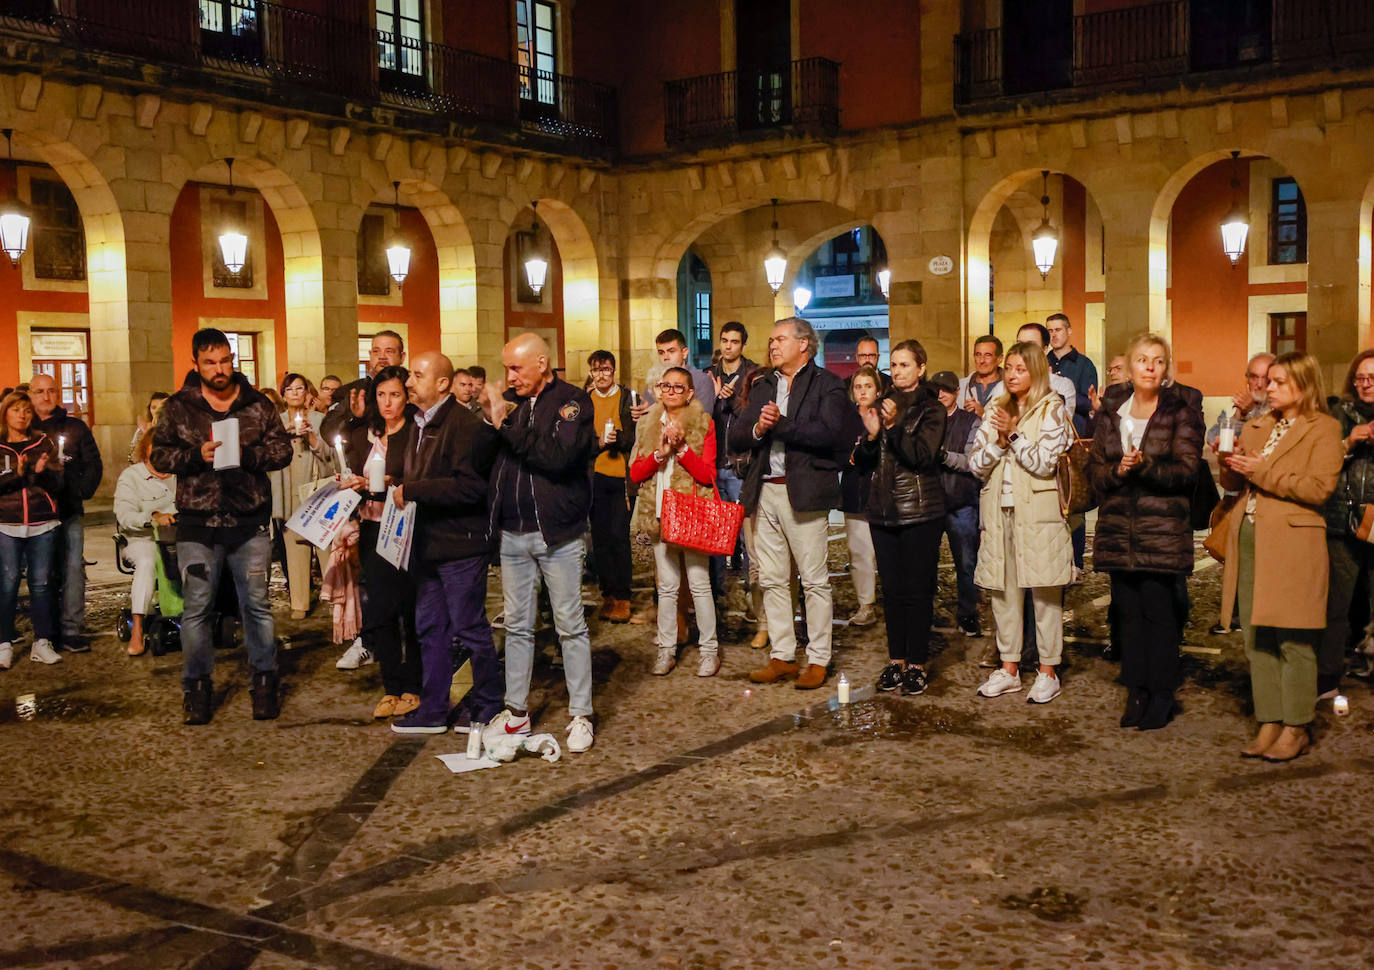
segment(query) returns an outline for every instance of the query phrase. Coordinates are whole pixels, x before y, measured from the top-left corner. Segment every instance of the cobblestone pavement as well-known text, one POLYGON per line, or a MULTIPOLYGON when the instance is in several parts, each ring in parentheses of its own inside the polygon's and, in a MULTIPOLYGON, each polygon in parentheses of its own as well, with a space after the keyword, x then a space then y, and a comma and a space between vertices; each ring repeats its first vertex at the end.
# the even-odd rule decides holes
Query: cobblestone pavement
MULTIPOLYGON (((919 698, 874 697, 869 687, 886 656, 881 628, 837 628, 836 667, 855 682, 855 703, 838 707, 832 679, 820 692, 748 685, 746 672, 761 661, 739 616, 730 618, 720 675, 697 679, 693 651, 670 677, 653 677, 650 627, 593 625, 599 730, 594 749, 550 764, 530 757, 499 768, 454 776, 435 756, 463 750, 463 737, 399 738, 369 717, 380 688, 376 666, 340 673, 323 610, 293 625, 280 589, 275 595, 289 692, 280 721, 252 722, 241 649, 219 654, 216 719, 206 728, 180 726, 179 656, 127 658, 111 635, 53 668, 27 662, 25 642, 12 670, 0 673, 0 908, 5 917, 0 968, 292 968, 1025 967, 1352 967, 1374 963, 1367 903, 1374 891, 1374 701, 1364 683, 1347 683, 1352 714, 1339 719, 1323 704, 1312 754, 1282 767, 1236 757, 1251 730, 1239 636, 1211 637, 1220 572, 1204 556, 1198 573, 1181 714, 1167 730, 1145 734, 1116 727, 1123 695, 1100 651, 1107 581, 1093 574, 1068 593, 1070 639, 1062 696, 1044 708, 1026 704, 1023 692, 988 701, 974 696, 986 641, 941 634, 930 691, 919 698)), ((567 697, 550 648, 536 671, 537 726, 563 737, 567 697)), ((90 618, 94 630, 110 631, 123 594, 93 567, 90 618)), ((838 617, 854 608, 840 541, 833 546, 838 617)), ((636 606, 647 609, 649 575, 641 562, 636 606)))

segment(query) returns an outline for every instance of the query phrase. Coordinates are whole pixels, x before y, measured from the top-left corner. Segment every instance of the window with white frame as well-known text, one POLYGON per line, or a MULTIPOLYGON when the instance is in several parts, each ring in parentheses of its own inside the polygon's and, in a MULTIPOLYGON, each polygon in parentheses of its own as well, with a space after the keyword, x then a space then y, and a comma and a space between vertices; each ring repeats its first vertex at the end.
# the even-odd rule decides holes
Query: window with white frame
POLYGON ((517 61, 519 68, 522 98, 548 105, 556 104, 555 76, 558 69, 556 35, 557 11, 555 4, 546 0, 516 0, 517 61))

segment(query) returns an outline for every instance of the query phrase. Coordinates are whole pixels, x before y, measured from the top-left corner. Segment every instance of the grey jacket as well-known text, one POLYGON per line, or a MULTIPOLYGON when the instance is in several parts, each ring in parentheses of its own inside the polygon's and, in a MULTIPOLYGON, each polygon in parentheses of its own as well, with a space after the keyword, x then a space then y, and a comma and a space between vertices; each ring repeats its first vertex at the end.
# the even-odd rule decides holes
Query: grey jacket
POLYGON ((113 501, 113 511, 120 529, 127 537, 152 537, 151 523, 153 513, 158 512, 175 515, 176 476, 160 478, 141 462, 125 469, 118 478, 113 501))

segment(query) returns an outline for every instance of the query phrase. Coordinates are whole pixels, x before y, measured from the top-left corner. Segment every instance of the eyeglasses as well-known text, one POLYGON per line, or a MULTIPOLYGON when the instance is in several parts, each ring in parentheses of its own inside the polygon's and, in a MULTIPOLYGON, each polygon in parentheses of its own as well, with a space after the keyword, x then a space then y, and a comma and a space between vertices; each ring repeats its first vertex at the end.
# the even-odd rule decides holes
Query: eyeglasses
POLYGON ((1247 371, 1244 377, 1248 380, 1263 380, 1267 379, 1267 374, 1258 374, 1247 371))
POLYGON ((1362 386, 1374 385, 1374 375, 1364 375, 1362 376, 1356 376, 1352 379, 1354 384, 1362 386))
POLYGON ((656 388, 663 393, 685 393, 690 389, 687 385, 679 384, 659 383, 656 388))
POLYGON ((591 371, 595 373, 613 373, 615 369, 613 366, 607 365, 595 366, 591 368, 591 371))

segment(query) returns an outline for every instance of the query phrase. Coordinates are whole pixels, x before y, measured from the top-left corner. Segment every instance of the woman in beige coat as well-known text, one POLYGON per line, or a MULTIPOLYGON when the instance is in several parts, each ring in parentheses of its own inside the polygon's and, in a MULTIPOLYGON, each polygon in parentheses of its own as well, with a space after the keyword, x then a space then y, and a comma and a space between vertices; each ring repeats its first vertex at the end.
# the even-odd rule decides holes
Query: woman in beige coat
POLYGON ((292 461, 288 466, 271 474, 273 493, 273 516, 283 533, 289 595, 293 619, 304 619, 311 607, 311 568, 315 547, 284 526, 302 500, 301 491, 312 482, 335 475, 338 471, 331 444, 324 441, 320 431, 323 415, 309 407, 312 390, 306 378, 296 373, 286 373, 281 382, 281 393, 287 405, 281 419, 293 441, 292 461))
POLYGON ((985 698, 1021 690, 1019 667, 1023 643, 1023 590, 1031 589, 1040 666, 1027 701, 1046 704, 1060 694, 1056 669, 1062 654, 1062 587, 1070 581, 1073 569, 1071 532, 1060 510, 1055 475, 1058 459, 1072 443, 1072 427, 1068 411, 1059 395, 1050 390, 1048 361, 1038 343, 1020 342, 1007 353, 1003 371, 1004 392, 989 403, 969 454, 969 470, 984 482, 980 500, 980 543, 974 583, 991 593, 997 645, 1002 664, 977 690, 985 698))
POLYGON ((1229 625, 1233 610, 1238 608, 1250 665, 1255 712, 1260 728, 1253 742, 1241 752, 1243 757, 1262 757, 1267 761, 1288 761, 1304 753, 1310 742, 1308 726, 1314 717, 1317 694, 1315 648, 1324 627, 1328 580, 1328 559, 1322 506, 1336 486, 1343 461, 1340 423, 1325 413, 1319 366, 1313 357, 1291 352, 1273 360, 1268 373, 1269 413, 1245 423, 1236 453, 1224 459, 1223 486, 1242 493, 1228 515, 1222 599, 1222 626, 1229 625))

